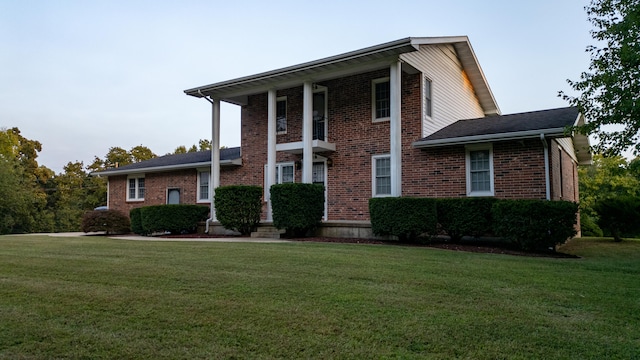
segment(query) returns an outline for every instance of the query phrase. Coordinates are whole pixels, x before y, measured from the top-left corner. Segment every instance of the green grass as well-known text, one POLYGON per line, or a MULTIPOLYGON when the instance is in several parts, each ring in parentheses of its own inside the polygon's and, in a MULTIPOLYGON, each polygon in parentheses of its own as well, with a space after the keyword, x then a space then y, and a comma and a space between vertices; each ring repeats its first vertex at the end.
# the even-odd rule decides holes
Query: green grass
POLYGON ((573 240, 560 250, 583 256, 579 259, 532 258, 503 255, 468 253, 413 247, 311 243, 270 244, 141 242, 106 239, 102 237, 56 238, 44 236, 0 236, 0 358, 19 359, 115 359, 282 358, 507 359, 538 358, 585 359, 640 359, 640 240, 628 240, 618 244, 606 239, 573 240))

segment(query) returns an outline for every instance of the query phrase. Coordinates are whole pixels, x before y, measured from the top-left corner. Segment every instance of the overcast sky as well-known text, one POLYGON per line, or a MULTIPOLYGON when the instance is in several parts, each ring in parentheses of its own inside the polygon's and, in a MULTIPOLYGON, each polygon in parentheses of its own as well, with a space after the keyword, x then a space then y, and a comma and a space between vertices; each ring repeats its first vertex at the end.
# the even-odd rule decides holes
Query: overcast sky
MULTIPOLYGON (((211 137, 211 108, 207 101, 184 95, 186 89, 301 63, 407 37, 467 35, 503 114, 568 106, 556 93, 560 90, 570 90, 566 78, 577 80, 580 73, 588 69, 589 59, 585 49, 592 41, 584 8, 589 0, 487 1, 470 0, 366 1, 327 0, 321 1, 214 1, 60 0, 56 1, 0 0, 0 128, 19 127, 24 137, 42 142, 43 149, 38 158, 39 163, 59 173, 68 162, 79 161, 90 164, 95 156, 103 157, 112 146, 128 149, 142 144, 161 156, 181 145, 190 146, 211 137)), ((222 104, 221 145, 240 146, 239 108, 222 104)))

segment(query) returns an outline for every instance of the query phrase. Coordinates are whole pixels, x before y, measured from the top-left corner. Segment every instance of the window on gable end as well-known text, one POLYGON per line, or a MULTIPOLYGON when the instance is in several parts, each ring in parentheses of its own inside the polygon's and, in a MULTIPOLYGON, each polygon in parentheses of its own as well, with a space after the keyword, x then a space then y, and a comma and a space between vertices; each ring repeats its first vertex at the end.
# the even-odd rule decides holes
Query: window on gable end
POLYGON ((423 89, 423 97, 424 95, 423 101, 424 101, 423 105, 423 109, 425 118, 431 118, 432 116, 432 82, 429 78, 425 77, 424 76, 423 89))
POLYGON ((390 107, 391 103, 390 94, 390 85, 389 78, 382 78, 380 79, 376 79, 372 81, 372 116, 374 122, 384 121, 388 121, 390 118, 390 107))
POLYGON ((488 145, 481 145, 467 146, 466 151, 466 174, 467 196, 494 196, 493 152, 491 144, 488 145))

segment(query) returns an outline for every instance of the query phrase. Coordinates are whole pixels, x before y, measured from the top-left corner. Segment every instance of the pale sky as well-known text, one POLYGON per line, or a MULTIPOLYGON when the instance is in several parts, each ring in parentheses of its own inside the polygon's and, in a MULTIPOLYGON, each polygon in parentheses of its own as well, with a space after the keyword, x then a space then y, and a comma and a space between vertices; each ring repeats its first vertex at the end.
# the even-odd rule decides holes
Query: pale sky
MULTIPOLYGON (((366 1, 327 0, 321 1, 233 1, 47 0, 0 0, 0 128, 19 127, 24 137, 43 143, 37 162, 59 173, 68 162, 79 161, 90 164, 95 156, 104 157, 110 147, 118 146, 128 150, 137 145, 144 145, 160 156, 170 152, 180 145, 190 146, 211 137, 211 107, 207 101, 184 95, 186 89, 310 61, 407 37, 452 36, 467 35, 503 114, 563 107, 569 104, 556 96, 559 90, 571 91, 565 79, 577 80, 581 72, 587 70, 590 59, 584 48, 593 43, 584 7, 589 0, 487 1, 470 0, 366 1)), ((221 145, 240 146, 239 107, 223 105, 221 116, 221 145)))

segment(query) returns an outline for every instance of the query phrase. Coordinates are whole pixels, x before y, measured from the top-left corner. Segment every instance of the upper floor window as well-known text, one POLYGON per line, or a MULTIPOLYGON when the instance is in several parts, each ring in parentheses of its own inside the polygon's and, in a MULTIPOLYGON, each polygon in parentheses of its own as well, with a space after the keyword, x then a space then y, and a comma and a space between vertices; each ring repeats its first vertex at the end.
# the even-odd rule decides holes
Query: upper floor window
POLYGON ((198 173, 197 196, 197 202, 206 202, 210 201, 209 196, 210 172, 211 171, 202 171, 198 173))
POLYGON ((286 134, 287 130, 287 97, 278 97, 276 103, 276 134, 286 134))
POLYGON ((145 179, 143 175, 138 177, 129 177, 127 181, 128 182, 127 201, 140 201, 144 200, 145 194, 145 179))
POLYGON ((493 155, 492 146, 490 145, 468 146, 466 150, 466 168, 467 196, 494 196, 493 155))
POLYGON ((372 157, 372 192, 374 197, 387 196, 391 196, 391 161, 389 155, 377 155, 372 157))
POLYGON ((425 77, 424 80, 423 87, 424 85, 424 105, 423 103, 424 114, 425 118, 431 118, 432 116, 432 81, 429 79, 425 77))
POLYGON ((384 121, 389 120, 390 116, 390 107, 391 103, 390 94, 390 85, 389 78, 383 78, 379 79, 372 80, 372 114, 374 122, 379 121, 384 121))

